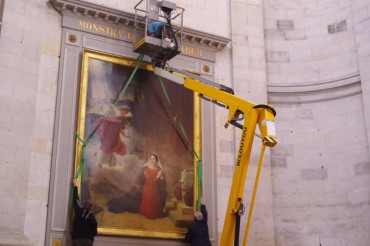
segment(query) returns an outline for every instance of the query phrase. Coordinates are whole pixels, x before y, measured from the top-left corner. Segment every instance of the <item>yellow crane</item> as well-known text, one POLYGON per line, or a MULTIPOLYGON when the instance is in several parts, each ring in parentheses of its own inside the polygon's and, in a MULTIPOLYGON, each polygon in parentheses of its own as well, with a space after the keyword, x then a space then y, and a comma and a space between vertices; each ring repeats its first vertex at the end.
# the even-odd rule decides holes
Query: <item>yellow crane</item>
POLYGON ((181 85, 188 89, 198 93, 200 97, 228 110, 228 117, 225 123, 225 128, 231 124, 241 129, 241 138, 234 168, 234 173, 225 218, 220 244, 222 246, 239 245, 240 217, 245 211, 243 196, 244 187, 254 138, 255 135, 261 138, 262 142, 262 146, 249 209, 246 230, 244 234, 243 245, 247 245, 247 242, 258 184, 264 156, 265 147, 273 147, 277 144, 274 120, 277 113, 272 106, 267 104, 255 104, 239 97, 235 95, 233 90, 228 87, 175 68, 169 67, 167 61, 180 53, 182 34, 182 16, 184 9, 176 6, 176 4, 163 0, 162 1, 150 0, 146 1, 145 9, 139 9, 144 0, 141 0, 135 7, 135 28, 134 51, 151 57, 155 74, 181 85), (157 23, 160 27, 154 36, 150 33, 154 30, 149 30, 152 23, 157 23), (181 17, 181 25, 177 27, 172 27, 171 20, 181 17), (258 124, 260 135, 256 134, 256 128, 258 124))

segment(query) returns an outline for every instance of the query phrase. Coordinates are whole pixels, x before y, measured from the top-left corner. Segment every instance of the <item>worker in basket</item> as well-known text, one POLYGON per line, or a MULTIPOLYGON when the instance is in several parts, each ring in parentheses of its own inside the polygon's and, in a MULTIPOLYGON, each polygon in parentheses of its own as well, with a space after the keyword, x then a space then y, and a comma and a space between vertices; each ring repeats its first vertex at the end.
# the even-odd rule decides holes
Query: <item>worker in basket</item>
POLYGON ((166 24, 162 22, 156 21, 155 21, 148 24, 147 35, 153 37, 161 39, 165 39, 167 41, 171 42, 171 41, 173 37, 172 33, 173 33, 169 25, 166 24))

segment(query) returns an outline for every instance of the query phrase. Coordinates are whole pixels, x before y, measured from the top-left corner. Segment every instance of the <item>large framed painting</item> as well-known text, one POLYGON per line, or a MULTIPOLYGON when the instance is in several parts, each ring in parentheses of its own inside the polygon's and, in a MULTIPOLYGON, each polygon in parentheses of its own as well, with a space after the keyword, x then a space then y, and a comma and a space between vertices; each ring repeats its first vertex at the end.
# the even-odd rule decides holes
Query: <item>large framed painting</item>
POLYGON ((200 99, 195 93, 165 79, 161 81, 153 72, 151 65, 142 61, 131 81, 129 78, 135 70, 137 60, 86 50, 83 52, 78 113, 75 166, 75 175, 79 177, 82 202, 89 199, 94 202, 99 234, 144 237, 169 238, 183 238, 192 219, 196 201, 197 187, 196 157, 193 150, 200 154, 200 99))

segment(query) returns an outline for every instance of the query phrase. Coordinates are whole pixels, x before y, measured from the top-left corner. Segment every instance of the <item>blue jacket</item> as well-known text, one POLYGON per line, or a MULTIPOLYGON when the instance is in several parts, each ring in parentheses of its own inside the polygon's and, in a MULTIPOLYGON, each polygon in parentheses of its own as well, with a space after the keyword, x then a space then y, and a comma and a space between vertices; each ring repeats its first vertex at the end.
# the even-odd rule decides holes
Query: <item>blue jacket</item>
POLYGON ((156 35, 161 34, 161 33, 164 23, 160 22, 152 22, 150 23, 149 23, 147 32, 149 33, 147 34, 154 34, 156 35))
POLYGON ((202 204, 201 207, 201 212, 203 215, 203 219, 201 220, 194 220, 192 224, 188 227, 188 231, 185 236, 185 241, 191 244, 191 246, 210 246, 211 244, 210 240, 209 239, 209 234, 207 222, 207 218, 208 214, 206 208, 206 206, 202 204))

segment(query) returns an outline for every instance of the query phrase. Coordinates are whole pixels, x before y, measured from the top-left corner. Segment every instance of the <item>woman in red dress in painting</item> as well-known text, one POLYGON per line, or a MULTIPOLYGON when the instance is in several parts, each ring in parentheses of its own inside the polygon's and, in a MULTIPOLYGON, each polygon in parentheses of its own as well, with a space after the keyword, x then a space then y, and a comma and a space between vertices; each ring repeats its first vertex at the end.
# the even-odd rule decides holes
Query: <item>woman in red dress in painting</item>
POLYGON ((152 219, 159 218, 163 217, 164 213, 164 209, 166 201, 166 191, 165 178, 163 170, 159 162, 159 157, 155 154, 151 153, 148 157, 148 163, 145 164, 143 168, 144 181, 142 189, 142 193, 140 206, 138 212, 148 218, 152 219))
POLYGON ((166 202, 166 184, 163 169, 159 161, 158 155, 152 153, 148 155, 148 162, 144 166, 130 190, 121 197, 111 199, 107 204, 109 211, 113 213, 120 213, 124 212, 135 213, 139 213, 150 219, 160 218, 164 216, 164 210, 166 202))

